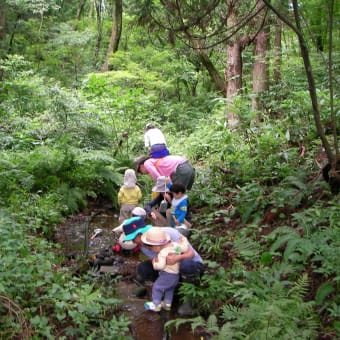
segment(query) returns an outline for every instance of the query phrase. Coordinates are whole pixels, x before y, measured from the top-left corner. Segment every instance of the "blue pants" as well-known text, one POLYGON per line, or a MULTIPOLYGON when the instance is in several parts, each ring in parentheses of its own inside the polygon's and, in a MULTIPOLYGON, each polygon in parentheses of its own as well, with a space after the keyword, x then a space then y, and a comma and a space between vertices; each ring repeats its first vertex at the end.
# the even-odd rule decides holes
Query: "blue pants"
POLYGON ((160 304, 163 299, 165 304, 171 304, 173 299, 174 292, 179 280, 179 274, 175 274, 166 272, 164 271, 160 271, 157 279, 154 283, 152 289, 152 298, 153 302, 156 306, 160 304), (163 293, 164 295, 164 300, 163 297, 163 293))
POLYGON ((149 156, 152 158, 162 158, 166 156, 170 155, 170 153, 166 146, 166 144, 153 144, 149 153, 149 156))

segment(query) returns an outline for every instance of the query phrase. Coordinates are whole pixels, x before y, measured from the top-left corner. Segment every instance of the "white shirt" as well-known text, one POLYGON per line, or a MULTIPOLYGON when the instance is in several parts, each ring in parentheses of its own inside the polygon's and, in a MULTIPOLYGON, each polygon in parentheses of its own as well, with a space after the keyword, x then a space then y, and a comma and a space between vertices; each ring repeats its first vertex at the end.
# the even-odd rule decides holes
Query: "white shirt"
POLYGON ((147 130, 144 135, 144 137, 145 147, 148 148, 155 144, 166 144, 165 138, 161 130, 157 128, 153 128, 148 130, 147 130))

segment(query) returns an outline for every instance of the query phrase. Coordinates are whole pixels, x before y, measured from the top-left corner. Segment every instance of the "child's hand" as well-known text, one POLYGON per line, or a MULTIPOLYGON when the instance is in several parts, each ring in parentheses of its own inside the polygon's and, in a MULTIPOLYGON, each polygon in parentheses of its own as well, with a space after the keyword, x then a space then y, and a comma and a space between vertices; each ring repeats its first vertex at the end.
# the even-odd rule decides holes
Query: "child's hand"
POLYGON ((168 265, 172 265, 176 263, 181 259, 177 257, 180 255, 174 253, 170 253, 166 258, 166 264, 168 265))
POLYGON ((172 200, 171 198, 171 195, 168 193, 164 193, 164 197, 170 204, 172 200))

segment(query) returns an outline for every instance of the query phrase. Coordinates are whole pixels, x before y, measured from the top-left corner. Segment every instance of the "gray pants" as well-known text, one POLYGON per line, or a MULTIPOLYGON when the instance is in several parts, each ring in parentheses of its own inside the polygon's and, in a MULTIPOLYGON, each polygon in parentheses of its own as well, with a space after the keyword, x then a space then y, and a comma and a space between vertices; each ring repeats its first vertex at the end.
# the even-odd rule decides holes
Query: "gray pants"
POLYGON ((194 182, 195 174, 195 170, 189 162, 190 161, 187 161, 183 163, 178 165, 175 171, 171 177, 172 183, 181 183, 185 186, 187 190, 191 189, 194 182))
POLYGON ((131 217, 132 215, 132 210, 137 206, 133 204, 123 204, 120 208, 119 224, 120 223, 121 223, 125 220, 131 217))
POLYGON ((154 283, 152 289, 152 298, 153 302, 156 306, 160 304, 162 300, 164 293, 164 303, 169 304, 171 304, 173 299, 174 291, 179 281, 179 274, 174 274, 163 271, 159 271, 159 276, 157 279, 154 283))

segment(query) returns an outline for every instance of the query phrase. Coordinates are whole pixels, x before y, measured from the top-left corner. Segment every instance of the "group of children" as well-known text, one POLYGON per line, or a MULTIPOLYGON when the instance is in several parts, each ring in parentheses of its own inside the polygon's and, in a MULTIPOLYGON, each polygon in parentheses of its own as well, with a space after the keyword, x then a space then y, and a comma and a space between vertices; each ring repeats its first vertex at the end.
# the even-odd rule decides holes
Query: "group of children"
MULTIPOLYGON (((112 231, 121 234, 119 238, 119 245, 126 249, 134 249, 137 245, 131 240, 127 240, 124 230, 127 226, 150 217, 157 225, 170 226, 179 230, 183 235, 180 242, 175 242, 171 241, 170 236, 161 227, 153 227, 146 231, 141 237, 142 244, 147 247, 151 247, 152 251, 157 254, 152 260, 152 265, 155 270, 159 271, 159 275, 152 288, 152 301, 145 303, 145 309, 158 312, 162 309, 170 310, 174 292, 179 280, 179 262, 169 265, 166 260, 167 256, 172 253, 180 254, 188 250, 187 232, 191 225, 188 200, 186 193, 186 186, 179 182, 172 182, 169 176, 159 176, 156 180, 156 184, 151 191, 157 196, 147 204, 144 208, 138 207, 142 199, 142 195, 141 190, 137 183, 136 171, 132 169, 126 169, 124 176, 124 183, 121 187, 118 193, 118 202, 120 209, 119 222, 122 224, 112 231), (158 209, 153 209, 156 205, 158 209)), ((149 156, 158 159, 168 156, 170 154, 167 148, 164 136, 161 130, 150 124, 146 126, 144 137, 145 146, 149 151, 149 156)))

